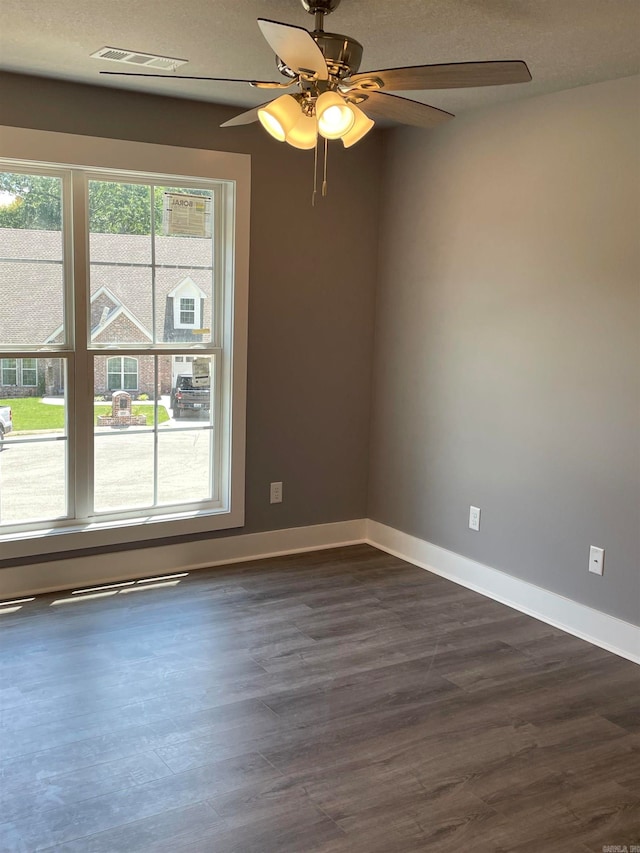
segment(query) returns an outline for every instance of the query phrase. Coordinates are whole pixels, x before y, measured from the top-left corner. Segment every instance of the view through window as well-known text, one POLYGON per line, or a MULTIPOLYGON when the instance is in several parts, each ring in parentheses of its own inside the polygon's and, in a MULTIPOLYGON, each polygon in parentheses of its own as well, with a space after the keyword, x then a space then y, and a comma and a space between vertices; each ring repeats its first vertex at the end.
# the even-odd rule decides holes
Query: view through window
POLYGON ((107 520, 178 510, 212 511, 221 506, 228 437, 221 425, 224 397, 221 379, 226 359, 223 279, 230 260, 226 259, 223 183, 68 169, 10 166, 0 174, 0 509, 0 532, 90 520, 107 520), (86 222, 85 234, 71 233, 70 222, 86 222))

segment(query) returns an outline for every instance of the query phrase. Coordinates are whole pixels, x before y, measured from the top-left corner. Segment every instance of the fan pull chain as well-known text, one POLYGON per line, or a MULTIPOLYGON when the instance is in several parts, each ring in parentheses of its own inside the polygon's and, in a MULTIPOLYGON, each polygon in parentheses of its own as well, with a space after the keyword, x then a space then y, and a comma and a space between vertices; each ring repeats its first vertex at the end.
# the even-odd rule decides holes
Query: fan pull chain
POLYGON ((315 207, 316 198, 317 194, 317 182, 318 160, 318 139, 316 139, 316 143, 314 151, 314 174, 313 187, 312 202, 312 206, 315 207))
POLYGON ((325 138, 324 143, 324 170, 323 175, 322 194, 323 198, 327 196, 327 186, 328 188, 327 179, 327 171, 328 149, 328 140, 329 139, 325 138))

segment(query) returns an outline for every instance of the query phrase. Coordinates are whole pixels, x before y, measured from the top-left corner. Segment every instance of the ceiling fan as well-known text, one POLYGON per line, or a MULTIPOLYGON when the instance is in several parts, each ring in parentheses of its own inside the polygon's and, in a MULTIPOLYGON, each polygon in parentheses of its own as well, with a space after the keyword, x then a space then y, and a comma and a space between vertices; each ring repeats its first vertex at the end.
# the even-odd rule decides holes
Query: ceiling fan
MULTIPOLYGON (((277 140, 301 149, 317 149, 319 135, 324 138, 326 164, 326 140, 340 139, 347 149, 361 140, 373 127, 375 119, 386 119, 427 128, 455 117, 450 113, 388 92, 474 87, 529 82, 532 78, 526 63, 520 60, 467 62, 403 67, 359 73, 363 50, 362 44, 349 36, 324 31, 324 18, 339 6, 341 0, 301 0, 304 9, 315 17, 315 29, 310 32, 304 28, 260 18, 257 23, 266 40, 275 53, 278 70, 286 79, 280 82, 177 75, 171 79, 184 79, 247 83, 256 88, 268 90, 293 90, 266 103, 244 112, 221 125, 227 127, 249 124, 258 121, 277 140)), ((168 77, 164 74, 101 71, 102 74, 142 77, 168 77)))
MULTIPOLYGON (((413 66, 358 73, 363 52, 363 46, 352 37, 324 31, 324 18, 339 6, 341 0, 300 0, 306 11, 315 16, 315 29, 310 32, 304 28, 260 18, 258 24, 265 38, 276 54, 278 71, 288 79, 284 82, 241 80, 232 78, 176 76, 172 78, 247 83, 256 88, 278 90, 296 87, 297 91, 243 113, 224 123, 222 127, 248 124, 259 120, 275 138, 300 148, 314 148, 318 134, 329 139, 341 139, 347 148, 363 138, 373 125, 372 119, 388 119, 427 128, 452 118, 452 114, 428 105, 393 95, 387 92, 474 87, 529 82, 532 78, 525 61, 485 61, 413 66)), ((103 74, 145 77, 165 77, 169 75, 102 71, 103 74)))

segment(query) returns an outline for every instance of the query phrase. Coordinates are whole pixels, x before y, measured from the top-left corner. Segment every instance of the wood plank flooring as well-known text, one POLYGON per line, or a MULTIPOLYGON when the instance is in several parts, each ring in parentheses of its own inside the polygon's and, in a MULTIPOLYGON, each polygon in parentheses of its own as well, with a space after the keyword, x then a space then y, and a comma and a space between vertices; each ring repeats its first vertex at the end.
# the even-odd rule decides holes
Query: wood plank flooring
POLYGON ((640 667, 365 545, 194 572, 176 585, 51 606, 66 594, 43 596, 0 620, 0 851, 27 853, 43 850, 88 853, 412 853, 416 851, 492 853, 601 853, 604 845, 640 845, 640 667))

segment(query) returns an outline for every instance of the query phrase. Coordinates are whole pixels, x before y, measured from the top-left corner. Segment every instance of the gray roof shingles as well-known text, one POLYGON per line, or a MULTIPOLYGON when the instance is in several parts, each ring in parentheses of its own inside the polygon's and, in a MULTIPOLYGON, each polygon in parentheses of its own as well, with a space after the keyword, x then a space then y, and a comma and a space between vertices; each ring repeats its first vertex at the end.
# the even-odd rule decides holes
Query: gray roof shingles
MULTIPOLYGON (((63 292, 62 243, 60 232, 6 229, 0 230, 0 343, 32 345, 46 342, 61 324, 63 292)), ((149 236, 111 234, 91 234, 90 238, 91 280, 92 299, 104 286, 114 302, 113 311, 123 305, 150 334, 152 327, 152 295, 154 286, 151 265, 151 240, 149 236)), ((203 326, 210 326, 212 283, 212 241, 199 238, 158 236, 156 240, 156 263, 155 280, 156 326, 158 335, 162 337, 168 310, 168 294, 186 278, 190 278, 205 293, 203 326)), ((92 324, 95 330, 96 315, 92 311, 92 324)))

